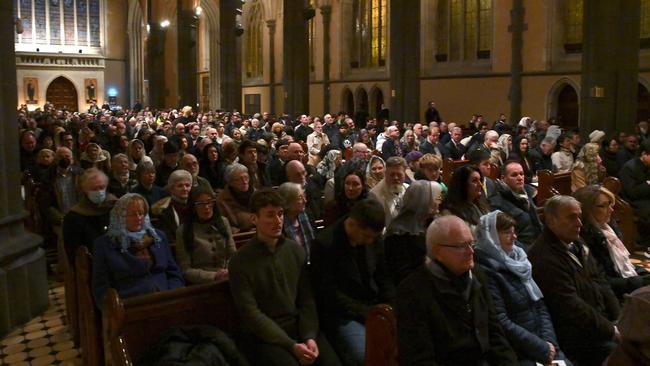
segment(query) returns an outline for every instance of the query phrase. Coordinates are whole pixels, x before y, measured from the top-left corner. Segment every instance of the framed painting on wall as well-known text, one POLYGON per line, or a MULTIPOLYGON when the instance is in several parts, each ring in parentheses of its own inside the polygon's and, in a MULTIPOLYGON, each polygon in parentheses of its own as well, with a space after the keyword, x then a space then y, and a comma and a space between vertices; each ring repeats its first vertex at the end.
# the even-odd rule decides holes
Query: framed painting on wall
POLYGON ((38 78, 34 77, 24 77, 24 96, 26 104, 38 104, 38 78))
POLYGON ((87 78, 89 79, 84 79, 84 86, 86 103, 92 103, 97 101, 96 91, 97 89, 97 79, 93 78, 87 78))

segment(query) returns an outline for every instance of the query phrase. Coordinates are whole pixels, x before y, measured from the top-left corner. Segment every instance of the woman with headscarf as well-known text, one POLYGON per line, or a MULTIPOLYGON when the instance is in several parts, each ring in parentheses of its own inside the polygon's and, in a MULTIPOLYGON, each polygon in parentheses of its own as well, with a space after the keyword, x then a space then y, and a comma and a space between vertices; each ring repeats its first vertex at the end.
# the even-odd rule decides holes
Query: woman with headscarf
POLYGON ((223 188, 225 184, 224 179, 224 175, 226 164, 220 159, 221 155, 219 150, 219 146, 215 143, 211 143, 204 147, 201 156, 199 170, 199 175, 208 181, 213 190, 218 190, 223 188))
POLYGON ((342 165, 335 175, 334 182, 333 197, 325 200, 325 206, 323 212, 323 220, 325 226, 329 225, 348 213, 353 205, 359 201, 367 197, 369 191, 365 183, 365 176, 363 169, 365 162, 357 158, 354 158, 342 165))
POLYGON ((591 256, 595 259, 596 263, 613 290, 621 300, 624 294, 629 293, 638 288, 650 284, 650 275, 644 268, 633 265, 630 260, 630 254, 622 241, 622 237, 616 223, 611 216, 615 202, 615 196, 606 188, 595 185, 591 185, 579 189, 572 195, 580 202, 582 210, 582 218, 581 237, 589 247, 591 256))
POLYGON ((140 195, 131 193, 123 196, 119 199, 111 211, 110 222, 107 233, 95 240, 93 251, 92 291, 96 306, 101 309, 104 303, 106 292, 109 288, 115 288, 120 296, 124 298, 183 287, 184 283, 180 270, 173 258, 167 238, 164 233, 152 227, 148 213, 148 206, 144 198, 140 195))
POLYGON ((189 283, 223 282, 229 279, 228 266, 229 259, 237 252, 228 220, 220 214, 216 202, 216 196, 212 191, 202 188, 192 190, 189 202, 190 211, 185 223, 179 227, 176 233, 176 257, 183 273, 185 280, 189 283))
POLYGON ((497 209, 481 217, 477 233, 477 244, 475 255, 477 261, 488 277, 490 291, 498 318, 511 345, 518 355, 520 365, 529 366, 538 364, 549 365, 554 360, 562 360, 571 365, 560 350, 549 313, 543 301, 543 294, 532 277, 532 267, 524 250, 516 244, 515 223, 513 218, 497 209))
POLYGON ((341 162, 341 151, 333 149, 328 151, 323 160, 317 165, 316 170, 318 174, 326 180, 334 178, 336 169, 340 166, 341 162))
POLYGON ((599 145, 596 143, 588 143, 583 146, 578 154, 577 158, 573 165, 571 172, 571 191, 574 192, 580 188, 589 185, 600 184, 605 177, 606 173, 606 170, 602 164, 602 160, 599 154, 599 145))
POLYGON ((397 285, 415 269, 424 263, 426 248, 425 234, 428 226, 438 212, 438 207, 441 200, 442 188, 438 183, 433 181, 420 180, 412 183, 407 189, 404 195, 400 211, 387 228, 384 241, 385 245, 387 272, 392 273, 395 285, 397 285))
POLYGON ((499 150, 500 154, 500 160, 498 164, 499 167, 503 165, 509 158, 512 152, 513 148, 513 140, 511 135, 507 134, 502 134, 499 138, 497 142, 497 146, 499 150))
POLYGON ((366 177, 366 186, 368 190, 370 190, 381 181, 384 177, 386 166, 385 161, 381 157, 373 155, 370 159, 367 165, 365 177, 366 177))
POLYGON ((142 161, 148 161, 154 164, 150 157, 147 156, 145 150, 145 146, 143 142, 137 139, 135 139, 130 142, 128 147, 127 154, 129 166, 129 172, 135 173, 138 164, 142 161))
POLYGON ((89 143, 84 151, 81 155, 80 162, 81 168, 85 170, 93 167, 97 168, 107 174, 111 173, 110 172, 110 154, 106 151, 101 148, 98 144, 94 143, 89 143))

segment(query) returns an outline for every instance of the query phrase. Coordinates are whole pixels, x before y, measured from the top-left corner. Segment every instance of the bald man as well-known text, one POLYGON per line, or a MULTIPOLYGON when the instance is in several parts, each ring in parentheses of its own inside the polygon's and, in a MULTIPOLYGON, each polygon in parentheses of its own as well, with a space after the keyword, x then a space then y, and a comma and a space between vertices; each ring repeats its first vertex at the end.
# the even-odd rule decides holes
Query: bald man
POLYGON ((199 165, 198 161, 194 155, 190 154, 185 154, 181 160, 179 167, 180 169, 188 171, 192 176, 193 181, 192 185, 192 189, 199 187, 206 190, 212 191, 212 188, 208 180, 204 178, 199 176, 199 165))
POLYGON ((510 346, 498 321, 486 279, 482 273, 474 271, 474 262, 473 258, 475 239, 468 225, 461 219, 452 215, 437 218, 426 231, 427 261, 402 281, 398 288, 396 306, 398 343, 401 363, 407 365, 430 365, 434 364, 447 365, 519 365, 516 354, 510 346))

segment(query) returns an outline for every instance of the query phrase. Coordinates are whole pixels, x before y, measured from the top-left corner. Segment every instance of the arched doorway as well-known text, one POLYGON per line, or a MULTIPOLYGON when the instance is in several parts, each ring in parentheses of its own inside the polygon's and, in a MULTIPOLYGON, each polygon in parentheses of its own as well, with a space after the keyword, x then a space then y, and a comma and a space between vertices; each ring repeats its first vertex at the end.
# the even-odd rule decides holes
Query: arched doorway
POLYGON ((355 109, 355 114, 357 114, 361 112, 363 112, 367 114, 369 111, 369 105, 368 94, 364 88, 360 88, 356 91, 356 95, 355 102, 356 100, 355 109))
POLYGON ((637 101, 638 99, 637 116, 637 122, 642 121, 650 121, 650 94, 647 88, 640 82, 638 85, 638 94, 637 101))
POLYGON ((352 92, 347 88, 345 88, 342 93, 342 97, 341 110, 347 114, 347 115, 352 116, 354 112, 354 98, 352 92))
POLYGON ((577 128, 579 124, 579 111, 578 96, 576 90, 571 85, 565 84, 560 90, 557 97, 557 124, 565 129, 577 128))
POLYGON ((63 76, 60 76, 53 80, 48 87, 46 93, 46 100, 52 104, 55 109, 65 109, 74 112, 78 111, 78 101, 77 90, 71 81, 63 76))
POLYGON ((371 98, 370 102, 371 107, 372 117, 378 117, 384 103, 384 98, 382 90, 376 87, 371 90, 371 98))

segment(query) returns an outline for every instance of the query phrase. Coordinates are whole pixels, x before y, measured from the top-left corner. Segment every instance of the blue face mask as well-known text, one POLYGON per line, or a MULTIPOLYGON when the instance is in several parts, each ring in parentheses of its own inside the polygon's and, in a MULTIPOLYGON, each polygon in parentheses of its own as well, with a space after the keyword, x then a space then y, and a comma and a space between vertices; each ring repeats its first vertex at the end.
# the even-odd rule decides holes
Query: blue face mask
POLYGON ((89 200, 95 204, 99 205, 99 204, 103 203, 106 198, 106 194, 107 196, 106 190, 100 190, 98 191, 94 191, 88 192, 88 196, 89 200))

